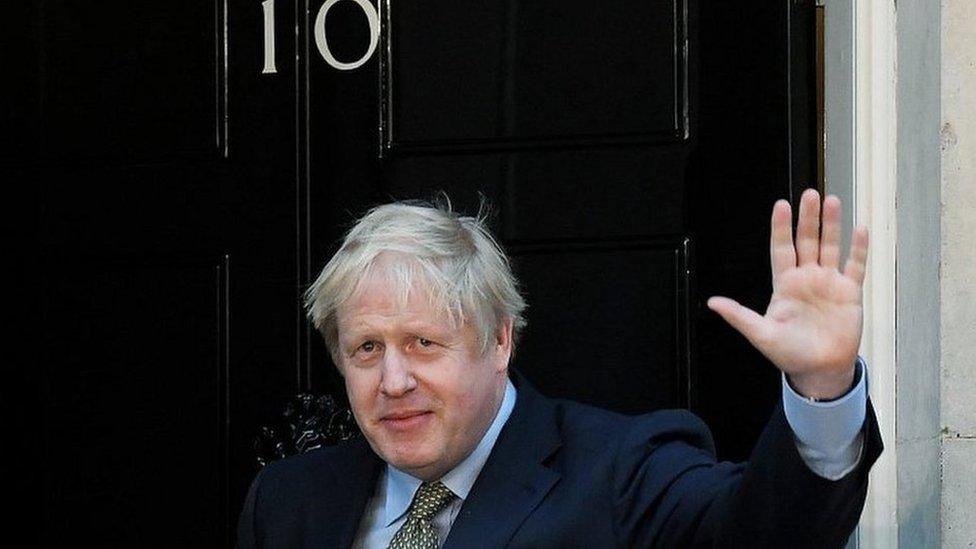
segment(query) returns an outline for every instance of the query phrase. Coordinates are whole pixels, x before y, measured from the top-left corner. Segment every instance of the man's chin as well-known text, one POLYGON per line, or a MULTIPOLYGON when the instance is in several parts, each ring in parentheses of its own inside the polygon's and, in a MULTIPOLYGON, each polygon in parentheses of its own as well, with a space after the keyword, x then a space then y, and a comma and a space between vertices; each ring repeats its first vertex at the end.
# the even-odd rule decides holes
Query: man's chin
POLYGON ((438 464, 438 460, 429 456, 407 455, 391 455, 388 459, 384 458, 385 461, 397 469, 417 478, 424 480, 435 480, 443 475, 438 464))
POLYGON ((400 470, 419 478, 414 472, 435 469, 439 457, 433 449, 425 446, 422 442, 409 440, 405 437, 400 436, 396 437, 384 436, 378 440, 368 436, 367 437, 374 451, 383 461, 400 470))

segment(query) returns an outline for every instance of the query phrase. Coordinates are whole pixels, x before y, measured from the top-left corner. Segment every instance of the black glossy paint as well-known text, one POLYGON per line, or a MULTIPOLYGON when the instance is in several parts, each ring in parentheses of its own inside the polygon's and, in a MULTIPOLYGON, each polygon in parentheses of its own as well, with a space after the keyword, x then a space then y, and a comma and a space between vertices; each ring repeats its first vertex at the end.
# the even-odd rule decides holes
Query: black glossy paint
MULTIPOLYGON (((253 438, 296 392, 341 393, 342 387, 321 342, 303 320, 298 297, 356 215, 377 201, 449 192, 460 210, 476 211, 480 192, 495 205, 491 223, 512 255, 530 301, 529 323, 516 365, 544 391, 632 412, 663 406, 690 406, 713 427, 722 458, 744 459, 778 395, 778 373, 702 304, 709 295, 725 293, 761 310, 768 296, 768 214, 775 198, 792 198, 813 180, 809 2, 609 2, 383 3, 381 48, 357 71, 336 71, 319 57, 310 29, 321 2, 276 0, 277 74, 263 74, 261 2, 69 2, 20 4, 11 15, 28 64, 6 95, 0 177, 12 193, 5 209, 16 252, 23 323, 13 336, 27 343, 4 389, 4 410, 25 442, 15 457, 14 491, 31 534, 43 546, 93 540, 104 546, 226 546, 255 466, 253 438)), ((359 8, 349 1, 335 4, 326 24, 331 48, 340 61, 361 56, 369 35, 359 8)))

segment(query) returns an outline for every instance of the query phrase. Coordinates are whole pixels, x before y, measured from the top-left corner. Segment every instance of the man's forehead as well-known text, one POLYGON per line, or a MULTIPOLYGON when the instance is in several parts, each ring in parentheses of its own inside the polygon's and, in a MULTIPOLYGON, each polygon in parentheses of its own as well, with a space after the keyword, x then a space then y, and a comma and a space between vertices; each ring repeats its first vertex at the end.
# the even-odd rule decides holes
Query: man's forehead
POLYGON ((388 314, 407 314, 436 316, 438 308, 432 292, 421 280, 414 280, 409 286, 390 277, 384 277, 373 274, 367 274, 357 285, 351 296, 339 307, 339 313, 355 314, 367 312, 374 312, 388 314))
POLYGON ((424 328, 446 330, 455 328, 450 315, 432 299, 431 293, 424 288, 412 288, 407 292, 402 292, 387 282, 376 285, 361 286, 338 310, 337 318, 340 331, 367 328, 376 324, 394 321, 405 327, 424 328))

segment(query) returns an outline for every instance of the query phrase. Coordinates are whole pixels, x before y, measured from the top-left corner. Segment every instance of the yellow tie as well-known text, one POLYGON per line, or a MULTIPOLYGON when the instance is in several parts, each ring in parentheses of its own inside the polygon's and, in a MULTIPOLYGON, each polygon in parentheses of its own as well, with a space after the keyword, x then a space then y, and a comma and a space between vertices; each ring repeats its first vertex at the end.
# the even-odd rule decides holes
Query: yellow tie
POLYGON ((440 482, 429 483, 424 481, 418 489, 408 510, 407 520, 394 536, 389 545, 389 549, 437 549, 438 545, 437 528, 431 523, 434 515, 448 505, 455 496, 450 490, 440 482))

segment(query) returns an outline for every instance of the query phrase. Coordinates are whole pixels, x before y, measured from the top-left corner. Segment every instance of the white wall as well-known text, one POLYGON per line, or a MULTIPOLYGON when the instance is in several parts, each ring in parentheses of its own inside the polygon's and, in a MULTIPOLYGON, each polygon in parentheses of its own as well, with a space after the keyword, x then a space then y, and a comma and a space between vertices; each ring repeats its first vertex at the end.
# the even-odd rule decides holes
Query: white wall
POLYGON ((942 482, 941 505, 943 546, 949 548, 976 547, 976 3, 972 0, 942 0, 941 21, 941 262, 941 452, 942 482))
POLYGON ((940 408, 941 376, 940 323, 941 307, 939 274, 941 226, 940 178, 940 108, 941 98, 940 73, 941 23, 939 3, 932 0, 899 0, 896 5, 897 62, 896 93, 897 114, 896 269, 896 420, 898 523, 898 546, 908 548, 938 547, 940 543, 940 408))
MULTIPOLYGON (((890 0, 827 0, 826 11, 839 8, 846 12, 848 2, 854 2, 854 127, 854 191, 855 223, 869 227, 871 240, 864 291, 864 329, 860 354, 869 360, 869 387, 885 446, 884 452, 871 470, 868 494, 856 537, 856 547, 867 549, 890 549, 898 546, 898 519, 900 503, 898 489, 899 454, 896 442, 896 315, 895 311, 897 222, 895 197, 897 178, 896 130, 898 114, 896 107, 897 53, 895 4, 890 0)), ((842 66, 836 71, 827 63, 827 83, 834 77, 841 78, 848 68, 842 66)), ((828 126, 827 142, 831 141, 833 128, 828 126)), ((836 107, 826 104, 828 111, 836 107)))

